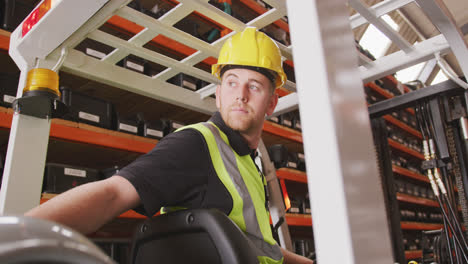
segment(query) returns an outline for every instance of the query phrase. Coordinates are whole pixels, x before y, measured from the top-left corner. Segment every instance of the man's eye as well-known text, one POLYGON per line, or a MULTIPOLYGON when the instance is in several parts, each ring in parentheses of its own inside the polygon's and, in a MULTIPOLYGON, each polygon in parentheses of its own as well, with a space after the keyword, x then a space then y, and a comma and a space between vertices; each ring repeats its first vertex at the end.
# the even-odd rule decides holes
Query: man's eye
POLYGON ((235 87, 236 86, 236 82, 228 82, 228 85, 231 87, 235 87))
POLYGON ((256 85, 250 85, 249 87, 250 89, 255 91, 259 90, 259 87, 256 85))

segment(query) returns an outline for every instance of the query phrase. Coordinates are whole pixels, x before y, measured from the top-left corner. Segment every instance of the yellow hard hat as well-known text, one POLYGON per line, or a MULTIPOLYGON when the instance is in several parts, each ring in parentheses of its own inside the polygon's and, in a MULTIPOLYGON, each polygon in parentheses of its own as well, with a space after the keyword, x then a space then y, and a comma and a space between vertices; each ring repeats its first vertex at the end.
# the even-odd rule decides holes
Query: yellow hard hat
POLYGON ((221 70, 224 65, 233 65, 257 67, 264 68, 275 72, 278 76, 275 80, 275 88, 281 87, 285 84, 287 77, 283 69, 282 64, 281 52, 275 41, 262 32, 258 31, 255 27, 247 27, 241 32, 235 34, 224 43, 219 54, 218 63, 212 65, 212 74, 221 80, 221 70))

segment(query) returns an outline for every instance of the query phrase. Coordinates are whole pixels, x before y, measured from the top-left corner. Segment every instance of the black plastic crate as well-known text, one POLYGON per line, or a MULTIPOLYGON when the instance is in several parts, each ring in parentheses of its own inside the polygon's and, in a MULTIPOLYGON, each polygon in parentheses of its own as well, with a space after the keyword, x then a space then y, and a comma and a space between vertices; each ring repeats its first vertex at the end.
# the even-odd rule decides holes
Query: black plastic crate
POLYGON ((275 168, 279 168, 284 167, 287 162, 288 152, 287 148, 284 145, 280 144, 276 144, 271 146, 268 148, 270 159, 274 164, 275 168))
POLYGON ((43 192, 52 193, 61 193, 66 191, 77 186, 87 183, 99 180, 99 174, 98 170, 80 167, 54 163, 46 163, 43 187, 43 192))
POLYGON ((271 160, 274 164, 276 168, 287 168, 298 169, 298 158, 297 153, 292 153, 288 152, 288 150, 284 145, 280 144, 276 144, 269 147, 268 150, 270 157, 271 160))
POLYGON ((62 100, 69 108, 69 112, 62 118, 74 121, 86 123, 92 125, 101 127, 109 129, 114 129, 113 122, 115 118, 115 114, 113 104, 107 101, 76 92, 70 89, 65 87, 60 88, 62 95, 62 100))
POLYGON ((293 113, 286 113, 282 115, 282 120, 281 124, 284 126, 291 128, 294 128, 294 125, 295 117, 293 113))
POLYGON ((139 119, 139 118, 135 116, 135 117, 126 118, 122 118, 120 117, 116 118, 116 122, 115 127, 117 131, 123 132, 135 135, 139 135, 142 134, 139 129, 141 129, 140 122, 144 122, 139 119))
POLYGON ((152 121, 148 121, 144 123, 141 130, 139 131, 142 131, 142 136, 150 138, 158 139, 158 140, 164 137, 164 133, 165 129, 166 126, 164 121, 162 120, 156 120, 152 121))
POLYGON ((133 71, 144 74, 147 72, 147 64, 146 60, 143 59, 138 57, 132 56, 127 56, 127 57, 120 61, 117 65, 118 65, 133 71))
POLYGON ((282 116, 280 115, 276 116, 273 116, 268 118, 268 120, 275 123, 280 124, 282 123, 282 116))
POLYGON ((177 121, 171 120, 165 120, 165 132, 164 136, 173 132, 179 128, 180 128, 186 125, 185 124, 177 121))
POLYGON ((295 130, 302 131, 302 127, 300 118, 296 117, 294 123, 294 127, 293 127, 295 130))
POLYGON ((202 81, 194 77, 181 73, 179 73, 173 77, 168 80, 168 82, 173 84, 184 88, 190 90, 195 91, 201 88, 202 84, 202 81))
POLYGON ((117 174, 123 168, 119 166, 113 166, 113 167, 101 170, 100 173, 101 179, 106 179, 111 177, 117 174))
POLYGON ((289 208, 287 212, 290 213, 297 214, 301 213, 302 205, 302 200, 294 198, 295 197, 290 197, 290 203, 291 207, 289 208))
POLYGON ((296 153, 297 157, 297 169, 302 171, 306 171, 306 168, 305 157, 303 153, 296 153))
POLYGON ((287 158, 287 162, 285 166, 285 167, 294 169, 298 170, 298 157, 297 153, 295 153, 289 152, 287 158))
POLYGON ((18 73, 11 74, 7 73, 1 73, 0 76, 0 106, 9 107, 11 107, 11 104, 16 97, 18 86, 18 85, 20 74, 18 73))
POLYGON ((307 193, 305 197, 302 201, 301 206, 301 213, 304 214, 310 215, 311 214, 311 210, 309 194, 307 193))

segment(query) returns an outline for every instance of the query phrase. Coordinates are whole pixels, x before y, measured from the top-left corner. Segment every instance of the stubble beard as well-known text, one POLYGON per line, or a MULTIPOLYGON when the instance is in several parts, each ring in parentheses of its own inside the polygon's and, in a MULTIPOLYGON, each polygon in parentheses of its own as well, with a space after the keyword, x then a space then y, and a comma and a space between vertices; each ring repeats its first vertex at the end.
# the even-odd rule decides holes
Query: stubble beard
POLYGON ((255 126, 255 115, 251 108, 249 106, 245 105, 241 106, 244 108, 248 111, 248 113, 244 115, 239 115, 231 110, 239 105, 235 104, 234 104, 230 106, 225 110, 224 109, 224 114, 222 111, 223 118, 226 124, 231 128, 236 131, 238 131, 241 133, 248 133, 253 130, 254 130, 255 126))

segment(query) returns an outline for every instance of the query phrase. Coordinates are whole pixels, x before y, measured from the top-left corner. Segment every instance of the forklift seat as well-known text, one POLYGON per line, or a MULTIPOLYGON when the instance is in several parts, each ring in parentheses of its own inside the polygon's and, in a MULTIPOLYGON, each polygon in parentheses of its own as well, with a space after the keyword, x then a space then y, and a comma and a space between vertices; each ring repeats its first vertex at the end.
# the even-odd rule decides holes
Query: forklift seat
POLYGON ((147 220, 140 225, 133 238, 131 258, 131 264, 162 263, 189 263, 193 264, 200 263, 254 264, 259 262, 252 249, 250 242, 241 230, 223 213, 215 209, 196 209, 192 210, 183 210, 161 215, 147 220))

